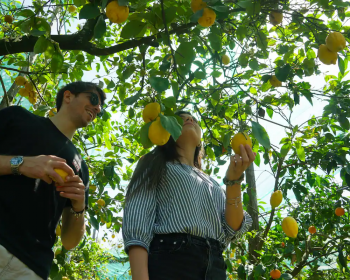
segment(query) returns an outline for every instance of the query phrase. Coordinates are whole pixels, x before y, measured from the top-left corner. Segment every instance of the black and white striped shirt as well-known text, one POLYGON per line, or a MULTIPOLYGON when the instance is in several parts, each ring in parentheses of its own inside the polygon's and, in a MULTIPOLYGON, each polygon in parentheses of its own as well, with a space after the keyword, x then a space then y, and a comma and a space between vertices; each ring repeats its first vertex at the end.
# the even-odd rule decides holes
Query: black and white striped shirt
POLYGON ((167 173, 161 181, 158 187, 152 191, 146 190, 145 187, 134 195, 125 205, 123 216, 122 231, 125 251, 128 255, 128 250, 131 245, 143 246, 149 253, 149 246, 155 234, 182 233, 186 233, 205 238, 207 237, 215 239, 221 242, 223 246, 227 247, 234 238, 239 238, 252 226, 252 220, 249 214, 244 211, 244 216, 241 228, 237 231, 233 230, 227 223, 225 217, 225 212, 226 196, 224 191, 216 181, 195 167, 183 164, 167 162, 167 173))

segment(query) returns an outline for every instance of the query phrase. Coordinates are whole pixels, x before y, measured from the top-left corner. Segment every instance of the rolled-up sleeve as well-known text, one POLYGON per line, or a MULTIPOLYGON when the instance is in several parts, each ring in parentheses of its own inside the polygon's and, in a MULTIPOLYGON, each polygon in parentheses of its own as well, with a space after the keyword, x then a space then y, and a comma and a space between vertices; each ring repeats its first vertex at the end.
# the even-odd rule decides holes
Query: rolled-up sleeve
POLYGON ((243 220, 241 226, 238 230, 234 230, 230 227, 226 221, 225 212, 222 213, 221 217, 222 221, 223 229, 225 233, 226 244, 229 244, 233 239, 237 239, 241 238, 243 234, 249 230, 252 225, 252 219, 250 215, 245 211, 244 210, 244 215, 243 220))
POLYGON ((123 215, 122 232, 124 244, 124 249, 127 254, 129 254, 129 248, 134 245, 144 247, 149 253, 149 247, 151 242, 153 238, 153 226, 155 221, 156 213, 156 199, 155 190, 149 190, 144 186, 133 194, 131 198, 126 201, 123 215))

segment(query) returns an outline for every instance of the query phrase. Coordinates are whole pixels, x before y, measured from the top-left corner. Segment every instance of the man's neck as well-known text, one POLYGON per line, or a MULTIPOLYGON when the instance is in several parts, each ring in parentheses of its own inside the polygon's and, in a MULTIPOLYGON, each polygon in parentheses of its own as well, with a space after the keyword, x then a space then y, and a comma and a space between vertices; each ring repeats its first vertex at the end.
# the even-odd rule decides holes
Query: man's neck
POLYGON ((64 116, 67 116, 68 115, 60 112, 61 113, 59 113, 49 119, 53 122, 53 123, 68 139, 72 140, 73 137, 77 129, 73 122, 68 118, 64 116))

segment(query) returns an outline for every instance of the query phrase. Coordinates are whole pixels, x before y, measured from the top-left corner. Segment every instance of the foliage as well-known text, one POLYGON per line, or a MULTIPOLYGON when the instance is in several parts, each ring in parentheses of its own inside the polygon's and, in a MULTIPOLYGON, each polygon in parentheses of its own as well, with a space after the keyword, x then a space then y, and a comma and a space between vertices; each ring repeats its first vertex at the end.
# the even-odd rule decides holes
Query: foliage
MULTIPOLYGON (((55 94, 62 83, 80 80, 91 71, 97 71, 95 79, 108 95, 108 108, 103 117, 77 133, 73 139, 89 165, 92 183, 97 186, 96 191, 90 190, 87 235, 105 225, 108 230, 119 233, 122 219, 117 215, 123 208, 125 184, 130 178, 135 164, 139 158, 150 150, 151 145, 147 136, 149 125, 143 127, 142 110, 150 102, 160 102, 162 112, 162 125, 173 135, 177 135, 174 111, 185 108, 198 115, 203 132, 203 140, 206 156, 203 160, 206 173, 216 176, 231 154, 230 140, 237 131, 246 131, 252 138, 254 151, 258 153, 255 163, 259 167, 262 161, 270 167, 276 181, 274 191, 281 189, 286 203, 260 214, 260 227, 245 235, 247 240, 257 240, 255 251, 251 253, 243 242, 235 242, 224 252, 229 274, 233 278, 268 279, 270 271, 276 267, 282 272, 282 279, 348 279, 347 257, 350 253, 348 240, 349 202, 344 191, 350 184, 350 166, 348 158, 350 117, 349 82, 345 77, 348 72, 349 52, 348 46, 338 54, 339 74, 335 76, 321 72, 321 64, 316 55, 318 49, 331 31, 341 32, 349 42, 350 28, 348 24, 349 2, 342 0, 312 0, 290 1, 246 0, 240 1, 206 0, 207 5, 216 12, 216 22, 208 29, 196 24, 203 11, 192 12, 189 0, 176 1, 166 0, 119 0, 119 5, 129 5, 130 13, 127 21, 121 24, 111 24, 105 14, 106 0, 34 1, 28 6, 1 0, 1 18, 8 14, 13 15, 13 24, 1 20, 0 43, 2 78, 14 80, 20 74, 33 82, 39 97, 31 109, 36 114, 43 116, 55 105, 55 94), (312 118, 298 125, 292 123, 286 113, 292 114, 299 103, 308 102, 312 105, 317 99, 327 103, 322 116, 312 118), (287 215, 294 217, 299 223, 299 233, 296 239, 285 238, 280 222, 287 215), (273 135, 268 135, 263 125, 262 119, 287 128, 279 147, 272 144, 273 135), (274 26, 269 23, 269 13, 277 10, 283 13, 282 24, 274 26), (316 77, 320 79, 324 76, 325 87, 321 89, 313 88, 307 78, 316 77), (339 206, 346 208, 346 214, 341 217, 334 216, 334 209, 339 206), (319 271, 319 261, 334 266, 328 271, 319 271), (282 84, 281 88, 272 86, 269 79, 274 75, 282 84), (307 230, 310 225, 315 225, 317 233, 310 237, 307 230), (292 204, 286 196, 292 191, 298 202, 292 204), (230 63, 224 66, 221 57, 225 54, 230 57, 230 63), (335 182, 333 171, 340 171, 341 181, 335 182), (277 116, 282 118, 286 125, 271 120, 277 116), (102 198, 107 204, 100 208, 96 201, 102 198), (106 190, 108 186, 119 193, 114 196, 106 190), (71 5, 77 6, 77 12, 67 12, 71 5), (237 248, 236 256, 230 257, 233 248, 237 248), (84 24, 76 26, 77 19, 82 19, 84 24), (280 245, 283 240, 287 244, 284 249, 280 245), (58 31, 50 27, 54 23, 58 31)), ((4 96, 0 108, 24 100, 18 93, 19 86, 12 86, 4 96)), ((248 209, 249 197, 244 186, 244 208, 250 211, 266 211, 260 203, 258 209, 248 209)))

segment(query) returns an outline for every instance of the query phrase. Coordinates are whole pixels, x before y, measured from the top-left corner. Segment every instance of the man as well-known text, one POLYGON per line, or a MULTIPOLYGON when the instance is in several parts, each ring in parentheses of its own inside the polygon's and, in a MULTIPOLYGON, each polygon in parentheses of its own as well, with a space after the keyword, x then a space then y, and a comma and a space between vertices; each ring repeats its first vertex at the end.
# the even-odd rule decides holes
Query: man
POLYGON ((13 106, 0 110, 0 280, 24 280, 47 279, 49 274, 54 255, 52 249, 56 238, 55 229, 62 215, 62 228, 61 239, 64 247, 69 250, 78 245, 85 231, 84 212, 88 204, 88 190, 89 178, 88 167, 71 141, 78 128, 85 127, 95 119, 101 112, 105 97, 104 92, 93 83, 81 82, 74 82, 63 87, 57 94, 56 102, 57 114, 51 118, 37 116, 18 106, 13 106), (62 169, 68 173, 65 183, 54 169, 62 169), (51 178, 55 178, 56 185, 51 178))

